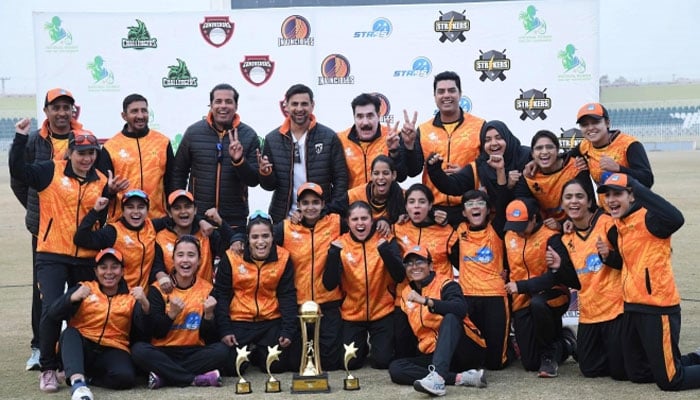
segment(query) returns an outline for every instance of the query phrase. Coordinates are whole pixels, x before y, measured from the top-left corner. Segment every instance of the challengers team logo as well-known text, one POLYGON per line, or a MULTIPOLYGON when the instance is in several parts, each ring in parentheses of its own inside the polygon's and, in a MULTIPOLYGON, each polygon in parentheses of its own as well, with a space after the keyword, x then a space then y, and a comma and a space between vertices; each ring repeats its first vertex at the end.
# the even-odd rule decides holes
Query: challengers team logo
POLYGON ((311 36, 311 26, 308 20, 304 17, 300 15, 291 15, 284 20, 281 26, 281 36, 278 40, 278 47, 303 45, 308 46, 314 46, 314 37, 311 36))
POLYGON ((373 22, 371 31, 358 31, 354 32, 353 37, 356 38, 379 38, 383 39, 388 37, 391 35, 393 28, 390 20, 384 17, 380 17, 373 22))
POLYGON ((275 62, 271 61, 269 55, 254 55, 252 56, 245 56, 244 59, 240 64, 240 69, 243 76, 247 81, 255 86, 260 86, 266 83, 271 77, 274 70, 275 62))
POLYGON ((550 109, 553 101, 545 95, 546 88, 544 90, 540 91, 536 89, 530 89, 526 91, 520 90, 521 94, 515 101, 515 109, 521 111, 520 119, 524 120, 528 117, 533 120, 537 119, 538 117, 543 120, 547 118, 547 116, 544 111, 550 109))
POLYGON ((410 70, 395 70, 393 76, 396 77, 417 77, 424 78, 429 76, 432 71, 432 63, 429 58, 423 56, 419 56, 412 62, 410 70))
POLYGON ((127 38, 121 38, 121 48, 130 48, 138 50, 142 50, 146 48, 157 48, 157 38, 151 38, 150 34, 144 22, 136 18, 137 25, 127 27, 128 31, 127 38))
POLYGON ((210 17, 205 17, 204 21, 199 24, 200 32, 207 43, 217 48, 226 44, 231 38, 233 34, 235 24, 231 22, 228 16, 212 16, 210 17))
POLYGON ((394 116, 391 112, 391 105, 388 98, 384 94, 377 92, 370 93, 380 99, 380 108, 379 113, 380 123, 394 123, 394 116))
POLYGON ((198 87, 198 78, 193 76, 190 72, 185 62, 177 57, 177 65, 172 65, 168 66, 168 72, 167 76, 162 78, 162 86, 165 88, 171 88, 182 89, 188 87, 198 87))
POLYGON ((506 79, 504 72, 510 69, 511 63, 509 59, 504 54, 506 50, 505 49, 501 52, 494 50, 490 50, 484 53, 480 50, 480 58, 474 62, 474 68, 476 72, 481 72, 481 76, 479 78, 483 83, 487 78, 492 81, 498 79, 502 81, 506 79))
POLYGON ((350 75, 350 64, 347 58, 340 54, 332 54, 325 57, 321 64, 321 74, 323 75, 318 77, 318 85, 333 84, 354 84, 354 76, 350 75))
POLYGON ((434 22, 434 31, 441 34, 439 41, 443 43, 447 40, 454 42, 458 40, 463 43, 466 39, 464 32, 470 31, 470 22, 465 15, 466 9, 461 12, 451 11, 444 14, 440 10, 440 16, 438 20, 434 22))

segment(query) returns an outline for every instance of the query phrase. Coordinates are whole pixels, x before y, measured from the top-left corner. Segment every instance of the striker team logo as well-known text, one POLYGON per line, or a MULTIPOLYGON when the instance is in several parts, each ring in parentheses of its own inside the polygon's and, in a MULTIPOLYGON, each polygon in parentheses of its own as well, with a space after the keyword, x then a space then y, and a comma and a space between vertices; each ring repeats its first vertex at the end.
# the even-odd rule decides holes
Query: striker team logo
POLYGON ((311 26, 308 20, 304 17, 300 15, 291 15, 284 20, 281 26, 281 36, 278 40, 278 47, 303 45, 310 46, 314 46, 314 37, 311 36, 311 26))
POLYGON ((466 10, 461 12, 453 11, 443 14, 441 10, 439 19, 434 22, 434 31, 441 34, 439 41, 443 43, 448 40, 451 42, 458 40, 463 43, 466 39, 464 32, 470 31, 470 20, 467 19, 465 14, 466 10))
POLYGON ((521 111, 520 119, 524 120, 528 117, 533 120, 537 119, 538 117, 543 120, 547 118, 547 116, 544 111, 550 109, 553 101, 545 95, 546 87, 544 90, 530 89, 526 91, 520 90, 521 92, 520 96, 515 101, 515 109, 521 111))
POLYGON ((243 61, 240 64, 240 69, 243 76, 248 82, 255 86, 260 86, 266 83, 272 75, 274 71, 275 62, 270 60, 270 55, 253 55, 251 56, 245 56, 243 61))
POLYGON ((393 28, 390 20, 384 17, 380 17, 373 22, 371 31, 358 31, 354 32, 353 37, 356 38, 379 38, 383 39, 388 37, 391 35, 393 28))
POLYGON ((391 106, 388 98, 384 94, 377 92, 370 93, 380 99, 380 106, 379 115, 380 123, 394 123, 394 115, 390 113, 391 111, 391 106))
POLYGON ((432 63, 428 57, 420 56, 412 61, 411 68, 410 70, 395 70, 393 76, 396 77, 415 77, 424 78, 429 76, 432 71, 432 63))
POLYGON ((193 76, 190 72, 186 64, 186 62, 181 59, 177 58, 177 65, 172 65, 168 66, 168 72, 167 76, 162 78, 162 86, 165 88, 171 88, 182 89, 188 87, 198 87, 198 78, 193 76))
POLYGON ((231 38, 233 34, 235 25, 228 16, 213 16, 209 17, 205 17, 204 21, 199 24, 200 32, 207 43, 217 48, 226 44, 231 38))
POLYGON ((318 77, 318 85, 333 84, 354 84, 354 76, 350 75, 350 64, 347 58, 341 54, 330 54, 324 58, 321 64, 321 76, 318 77))
POLYGON ((474 68, 476 72, 481 72, 481 76, 479 78, 483 83, 487 78, 492 81, 498 79, 502 81, 506 79, 504 72, 510 69, 511 63, 509 59, 504 54, 506 50, 505 49, 501 52, 494 50, 490 50, 484 53, 480 50, 480 54, 479 59, 474 61, 474 68))
POLYGON ((121 38, 121 48, 132 48, 138 50, 142 50, 146 48, 157 48, 157 39, 151 37, 149 32, 144 22, 138 19, 136 19, 137 26, 128 26, 127 38, 121 38))

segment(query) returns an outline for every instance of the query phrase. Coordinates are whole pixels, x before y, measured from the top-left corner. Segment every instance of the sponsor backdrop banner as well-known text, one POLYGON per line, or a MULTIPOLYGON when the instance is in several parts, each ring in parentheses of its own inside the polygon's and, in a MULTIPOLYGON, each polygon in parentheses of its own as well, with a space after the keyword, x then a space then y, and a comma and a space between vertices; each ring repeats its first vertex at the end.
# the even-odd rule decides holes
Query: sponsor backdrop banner
POLYGON ((417 111, 419 124, 437 112, 433 96, 433 75, 445 70, 454 70, 462 77, 462 107, 482 118, 503 120, 525 145, 536 131, 544 128, 556 132, 574 127, 576 111, 583 103, 599 99, 598 0, 578 0, 565 2, 519 1, 484 3, 295 8, 175 13, 78 13, 46 12, 34 13, 34 32, 37 67, 37 112, 41 121, 45 90, 58 86, 72 90, 80 109, 79 119, 100 138, 109 138, 124 126, 120 115, 124 96, 137 92, 149 99, 150 127, 171 136, 175 149, 185 128, 207 114, 210 88, 223 81, 232 84, 240 93, 238 114, 262 136, 281 124, 284 117, 280 107, 287 87, 302 82, 314 90, 317 120, 340 132, 353 123, 350 101, 361 92, 376 92, 382 96, 382 121, 403 121, 403 110, 417 111))

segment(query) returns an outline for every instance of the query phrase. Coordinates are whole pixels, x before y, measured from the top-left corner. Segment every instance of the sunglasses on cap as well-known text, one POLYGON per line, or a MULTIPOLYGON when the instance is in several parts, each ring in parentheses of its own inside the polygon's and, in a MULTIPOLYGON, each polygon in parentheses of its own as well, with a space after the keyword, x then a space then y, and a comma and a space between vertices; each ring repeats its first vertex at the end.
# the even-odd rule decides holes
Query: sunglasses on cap
POLYGON ((270 215, 260 210, 257 210, 251 214, 248 219, 248 224, 257 219, 262 219, 267 221, 272 224, 272 219, 270 215))
POLYGON ((98 144, 98 140, 95 136, 91 135, 83 134, 82 134, 74 136, 71 140, 71 144, 80 145, 96 145, 98 144))

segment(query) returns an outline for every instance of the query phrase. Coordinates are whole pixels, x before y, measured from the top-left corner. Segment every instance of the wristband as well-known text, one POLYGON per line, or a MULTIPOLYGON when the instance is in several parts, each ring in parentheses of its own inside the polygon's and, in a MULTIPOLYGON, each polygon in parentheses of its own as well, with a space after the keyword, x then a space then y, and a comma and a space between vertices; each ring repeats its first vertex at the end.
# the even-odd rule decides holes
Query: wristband
POLYGON ((429 302, 429 298, 427 297, 425 297, 424 304, 426 306, 428 306, 429 302))

